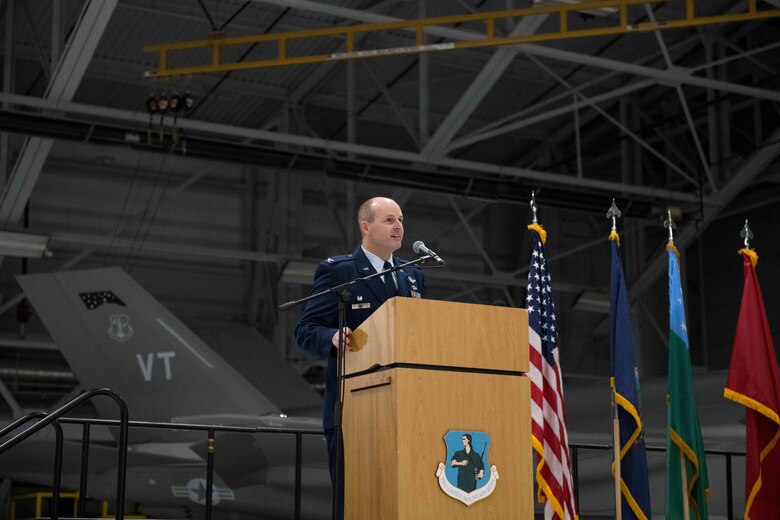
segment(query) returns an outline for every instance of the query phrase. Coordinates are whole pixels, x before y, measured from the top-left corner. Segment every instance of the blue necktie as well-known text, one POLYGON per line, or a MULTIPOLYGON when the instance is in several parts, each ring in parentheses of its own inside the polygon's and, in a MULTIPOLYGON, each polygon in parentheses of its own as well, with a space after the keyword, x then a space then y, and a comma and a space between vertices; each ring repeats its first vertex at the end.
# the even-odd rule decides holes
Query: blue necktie
MULTIPOLYGON (((397 289, 392 273, 386 273, 384 276, 384 283, 388 297, 389 298, 397 295, 397 289)), ((383 267, 384 270, 391 269, 392 265, 387 261, 385 261, 383 267)))

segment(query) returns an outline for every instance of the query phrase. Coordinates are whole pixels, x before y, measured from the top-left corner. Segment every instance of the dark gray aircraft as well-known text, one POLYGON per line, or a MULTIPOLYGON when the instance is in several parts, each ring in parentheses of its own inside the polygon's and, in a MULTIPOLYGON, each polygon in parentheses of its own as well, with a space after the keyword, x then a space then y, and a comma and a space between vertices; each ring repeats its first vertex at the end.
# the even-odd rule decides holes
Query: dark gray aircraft
MULTIPOLYGON (((127 401, 131 420, 243 426, 264 426, 321 431, 321 398, 254 330, 210 332, 220 356, 118 267, 102 269, 19 276, 19 283, 84 388, 110 387, 127 401)), ((295 438, 281 434, 229 434, 217 435, 213 502, 215 518, 289 518, 293 517, 295 438)), ((150 517, 201 517, 205 501, 206 433, 131 429, 126 497, 150 517)), ((321 435, 304 435, 302 517, 307 518, 330 518, 330 491, 325 444, 321 435)), ((0 475, 18 481, 49 486, 51 482, 51 433, 42 433, 0 456, 0 475)), ((95 499, 112 498, 116 488, 116 452, 109 429, 92 435, 88 494, 95 499)), ((63 480, 65 488, 77 489, 80 446, 73 440, 66 443, 63 480)), ((98 398, 94 403, 101 418, 119 417, 111 400, 98 398)), ((80 432, 80 427, 68 429, 70 439, 80 432)))

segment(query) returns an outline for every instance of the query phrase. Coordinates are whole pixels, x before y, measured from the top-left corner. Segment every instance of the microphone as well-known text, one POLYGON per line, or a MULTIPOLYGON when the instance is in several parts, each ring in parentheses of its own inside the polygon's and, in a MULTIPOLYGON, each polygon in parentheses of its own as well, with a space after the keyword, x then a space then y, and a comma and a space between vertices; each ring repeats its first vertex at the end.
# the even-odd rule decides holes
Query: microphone
POLYGON ((434 259, 437 263, 443 266, 445 263, 436 253, 427 247, 425 245, 423 242, 418 240, 413 244, 412 248, 415 253, 428 255, 434 259))

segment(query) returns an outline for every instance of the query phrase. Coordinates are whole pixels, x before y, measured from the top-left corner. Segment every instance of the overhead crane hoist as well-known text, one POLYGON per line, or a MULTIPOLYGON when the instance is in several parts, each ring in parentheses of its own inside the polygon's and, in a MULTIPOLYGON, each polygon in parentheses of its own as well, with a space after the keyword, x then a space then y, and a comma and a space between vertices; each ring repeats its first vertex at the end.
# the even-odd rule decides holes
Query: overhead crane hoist
POLYGON ((236 37, 228 37, 221 31, 212 32, 206 40, 151 45, 145 46, 144 52, 159 54, 159 69, 145 72, 146 78, 157 78, 252 69, 278 66, 416 53, 543 42, 569 38, 592 37, 754 20, 780 17, 780 10, 762 1, 763 10, 758 8, 758 0, 748 0, 746 10, 742 12, 703 16, 697 12, 697 5, 705 4, 706 0, 600 0, 579 2, 558 0, 562 3, 501 11, 347 26, 300 31, 236 37), (499 36, 496 30, 497 23, 512 23, 515 19, 536 15, 558 16, 558 23, 552 31, 518 36, 499 36), (415 33, 415 45, 373 49, 356 49, 356 40, 359 36, 390 31, 410 31, 415 33), (632 24, 628 22, 630 6, 680 4, 682 17, 632 24), (248 61, 225 61, 225 50, 253 44, 262 45, 275 57, 248 61), (426 42, 438 27, 467 26, 469 39, 431 43, 426 42), (341 41, 340 51, 326 54, 313 54, 296 48, 295 44, 317 39, 341 41), (590 16, 601 15, 608 25, 592 28, 571 28, 570 23, 571 16, 590 16), (172 66, 173 53, 187 56, 181 61, 206 60, 205 54, 210 55, 210 63, 200 65, 172 66))

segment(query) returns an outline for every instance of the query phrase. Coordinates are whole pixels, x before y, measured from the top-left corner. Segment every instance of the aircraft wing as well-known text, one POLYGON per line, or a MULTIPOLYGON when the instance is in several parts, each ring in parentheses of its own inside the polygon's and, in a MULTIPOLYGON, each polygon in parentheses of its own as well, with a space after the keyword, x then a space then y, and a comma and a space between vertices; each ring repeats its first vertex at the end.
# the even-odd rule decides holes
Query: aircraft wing
POLYGON ((318 428, 321 428, 322 409, 323 401, 322 396, 279 354, 279 349, 271 344, 255 329, 249 326, 239 327, 232 325, 224 325, 205 328, 195 328, 196 332, 248 381, 282 410, 287 416, 310 417, 318 419, 318 428))

